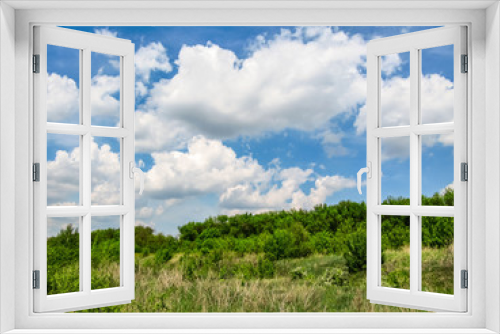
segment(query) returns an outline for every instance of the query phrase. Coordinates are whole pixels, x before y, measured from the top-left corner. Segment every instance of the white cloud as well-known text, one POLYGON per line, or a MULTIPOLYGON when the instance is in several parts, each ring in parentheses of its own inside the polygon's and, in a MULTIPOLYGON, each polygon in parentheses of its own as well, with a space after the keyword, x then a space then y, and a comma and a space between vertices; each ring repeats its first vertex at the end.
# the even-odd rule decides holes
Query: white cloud
POLYGON ((79 171, 80 151, 78 147, 69 152, 62 150, 56 152, 55 160, 47 161, 47 179, 48 183, 47 188, 47 205, 76 205, 79 197, 79 180, 80 176, 79 171))
POLYGON ((424 124, 431 123, 452 122, 454 118, 453 116, 454 106, 454 87, 453 82, 438 74, 432 74, 430 75, 426 75, 422 78, 421 97, 421 103, 422 121, 424 124))
POLYGON ((116 38, 118 34, 116 31, 112 31, 107 28, 100 28, 102 29, 96 28, 98 29, 94 29, 94 33, 101 35, 110 37, 114 37, 116 38))
MULTIPOLYGON (((422 116, 422 122, 426 124, 431 123, 437 123, 453 121, 453 110, 454 100, 453 83, 441 75, 435 74, 422 76, 422 83, 421 104, 422 116)), ((383 81, 381 96, 382 126, 398 126, 409 125, 410 93, 410 83, 408 78, 394 77, 383 81)), ((403 140, 386 138, 386 151, 381 158, 386 160, 393 159, 407 159, 409 154, 408 140, 403 140)), ((453 145, 453 134, 449 135, 429 136, 425 136, 423 144, 426 146, 432 146, 438 143, 447 146, 453 145)), ((366 105, 361 108, 354 124, 358 135, 363 134, 366 130, 366 121, 367 109, 366 105)))
POLYGON ((246 59, 240 59, 231 51, 210 43, 206 45, 183 46, 176 61, 178 72, 172 79, 164 79, 154 84, 147 102, 141 107, 142 113, 137 114, 137 131, 139 138, 155 131, 160 125, 163 130, 154 143, 137 145, 138 151, 155 151, 180 146, 197 133, 209 138, 225 139, 245 135, 259 135, 268 131, 279 131, 290 128, 308 131, 320 129, 334 116, 355 110, 358 104, 365 100, 366 90, 365 78, 359 68, 365 65, 366 44, 360 35, 349 36, 342 32, 334 32, 329 28, 317 28, 313 30, 305 29, 284 30, 272 39, 258 38, 252 54, 246 59))
POLYGON ((447 192, 451 190, 454 190, 454 184, 452 183, 450 184, 449 184, 439 191, 439 194, 442 196, 447 192))
POLYGON ((187 152, 174 151, 152 154, 154 165, 146 174, 145 188, 149 198, 162 199, 181 198, 210 193, 220 193, 228 187, 247 181, 263 182, 271 176, 253 159, 249 157, 238 157, 232 149, 225 146, 219 141, 211 140, 201 137, 194 137, 188 144, 187 152))
MULTIPOLYGON (((55 159, 47 162, 48 186, 47 201, 49 205, 73 205, 77 204, 73 199, 78 196, 79 190, 80 156, 80 147, 75 147, 70 152, 63 150, 56 151, 55 159)), ((112 151, 109 145, 105 144, 100 147, 95 142, 91 142, 91 152, 92 166, 91 170, 92 180, 91 182, 92 186, 91 200, 93 204, 103 205, 120 203, 120 161, 118 153, 112 151)))
POLYGON ((297 168, 290 168, 279 171, 275 174, 275 178, 281 182, 280 186, 276 184, 269 184, 265 187, 259 187, 257 185, 250 183, 241 184, 226 190, 220 197, 220 203, 223 208, 225 213, 232 214, 248 212, 258 213, 272 210, 303 209, 311 209, 316 205, 325 203, 327 197, 338 191, 349 188, 355 187, 355 181, 338 175, 332 176, 321 176, 316 178, 314 187, 312 187, 308 195, 303 192, 300 186, 308 181, 315 180, 312 176, 313 170, 304 170, 297 168))
POLYGON ((49 73, 47 79, 47 120, 51 122, 58 122, 79 123, 79 90, 76 83, 73 79, 54 73, 49 73))
POLYGON ((396 54, 391 54, 384 56, 381 57, 381 67, 382 73, 383 71, 385 75, 390 75, 401 68, 402 62, 401 58, 400 58, 399 54, 395 53, 396 54))
POLYGON ((104 144, 99 148, 96 142, 92 142, 91 147, 91 154, 92 166, 91 170, 92 182, 92 188, 91 201, 93 204, 104 205, 115 205, 120 204, 120 179, 121 173, 119 152, 113 152, 111 148, 108 144, 104 144))
MULTIPOLYGON (((47 119, 52 122, 60 122, 79 123, 79 90, 74 80, 66 76, 62 76, 56 73, 49 73, 47 80, 47 119)), ((119 121, 120 109, 120 102, 116 95, 120 90, 120 77, 100 74, 96 74, 91 80, 91 109, 92 117, 104 117, 115 122, 119 121)))
POLYGON ((281 186, 267 182, 264 184, 249 181, 229 188, 224 191, 220 197, 220 202, 221 206, 232 213, 246 211, 252 212, 282 209, 288 207, 288 201, 292 200, 292 195, 300 191, 300 186, 309 180, 313 170, 311 169, 303 170, 299 168, 289 168, 279 171, 275 171, 273 177, 274 181, 280 182, 281 186))
POLYGON ((136 80, 135 91, 137 97, 142 97, 147 95, 148 91, 147 87, 145 86, 143 82, 137 81, 136 80))
POLYGON ((159 42, 152 42, 146 46, 140 47, 135 56, 135 62, 136 76, 142 80, 148 83, 152 71, 161 71, 167 73, 172 71, 172 66, 166 52, 166 48, 159 42))
POLYGON ((348 149, 342 145, 342 140, 344 136, 343 132, 339 130, 337 132, 333 132, 330 128, 321 132, 317 136, 317 138, 321 139, 321 142, 326 153, 329 158, 331 158, 334 156, 343 156, 349 153, 348 149))
MULTIPOLYGON (((422 81, 421 104, 423 123, 436 123, 453 121, 453 108, 454 102, 453 83, 441 75, 435 74, 422 76, 422 81)), ((381 98, 382 126, 396 126, 409 125, 410 93, 410 79, 396 76, 383 81, 382 87, 381 98)), ((367 110, 366 105, 361 108, 356 120, 355 125, 358 135, 366 131, 366 114, 367 110)))
POLYGON ((120 88, 121 84, 119 76, 113 76, 101 74, 98 74, 91 78, 91 111, 92 117, 96 116, 109 118, 116 122, 119 120, 120 112, 120 100, 114 95, 120 92, 120 88))

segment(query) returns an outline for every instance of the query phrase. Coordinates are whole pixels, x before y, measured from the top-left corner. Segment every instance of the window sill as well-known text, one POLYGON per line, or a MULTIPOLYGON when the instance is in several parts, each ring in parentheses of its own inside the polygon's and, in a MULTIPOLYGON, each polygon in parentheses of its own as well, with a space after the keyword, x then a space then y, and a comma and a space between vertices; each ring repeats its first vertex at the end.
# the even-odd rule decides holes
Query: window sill
POLYGON ((104 330, 56 329, 52 330, 48 329, 21 329, 5 332, 5 334, 82 334, 146 334, 231 334, 235 333, 250 334, 338 334, 376 334, 380 333, 389 334, 452 334, 479 334, 496 333, 486 329, 239 329, 208 329, 204 330, 198 329, 156 329, 142 330, 136 329, 124 330, 120 329, 112 330, 104 330))

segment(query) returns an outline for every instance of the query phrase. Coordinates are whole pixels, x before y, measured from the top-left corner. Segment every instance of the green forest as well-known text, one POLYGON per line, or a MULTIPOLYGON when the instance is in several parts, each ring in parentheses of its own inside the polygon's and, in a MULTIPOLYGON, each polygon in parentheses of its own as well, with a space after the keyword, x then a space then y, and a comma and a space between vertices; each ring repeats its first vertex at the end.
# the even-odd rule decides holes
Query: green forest
MULTIPOLYGON (((179 227, 177 236, 165 236, 148 227, 139 226, 135 227, 135 245, 136 297, 130 304, 87 310, 82 312, 388 312, 405 312, 414 310, 371 304, 366 298, 366 203, 343 201, 333 205, 319 205, 310 211, 298 210, 210 217, 201 222, 191 222, 179 227)), ((422 289, 426 291, 453 294, 453 218, 439 217, 422 217, 422 289)), ((69 226, 47 240, 48 279, 47 286, 49 295, 79 291, 79 231, 69 226)), ((382 216, 382 286, 409 289, 409 216, 382 216)), ((120 231, 116 229, 92 231, 92 290, 119 286, 120 231)), ((453 190, 422 199, 422 205, 453 206, 453 190)), ((383 202, 388 205, 409 205, 409 198, 389 198, 383 202)))

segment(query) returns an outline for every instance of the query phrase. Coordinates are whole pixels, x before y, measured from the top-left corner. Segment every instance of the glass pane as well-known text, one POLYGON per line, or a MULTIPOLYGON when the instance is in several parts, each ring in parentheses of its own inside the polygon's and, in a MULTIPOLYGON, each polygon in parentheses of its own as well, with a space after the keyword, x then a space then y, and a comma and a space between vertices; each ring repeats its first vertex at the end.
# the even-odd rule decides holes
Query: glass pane
POLYGON ((454 274, 454 219, 450 217, 421 217, 422 235, 422 291, 449 294, 453 294, 454 274))
POLYGON ((51 217, 47 219, 47 294, 49 295, 80 291, 80 284, 79 279, 80 275, 79 260, 80 253, 79 250, 80 239, 79 230, 79 217, 51 217))
POLYGON ((381 200, 383 205, 409 205, 410 183, 409 173, 410 173, 409 155, 410 147, 409 137, 392 137, 390 138, 381 138, 381 200))
POLYGON ((422 152, 422 205, 445 206, 454 206, 454 190, 453 186, 454 178, 454 134, 448 134, 446 135, 425 135, 421 136, 422 152))
POLYGON ((79 188, 80 180, 80 136, 74 135, 52 134, 47 134, 47 205, 52 206, 67 206, 80 205, 80 192, 79 188))
POLYGON ((80 123, 80 93, 79 89, 80 85, 80 50, 52 45, 47 45, 47 99, 46 103, 47 109, 47 121, 52 122, 78 124, 80 123))
POLYGON ((454 118, 454 49, 453 45, 448 45, 421 50, 421 111, 422 124, 452 122, 454 118))
POLYGON ((92 265, 91 282, 91 289, 102 289, 120 286, 120 222, 121 216, 94 216, 91 221, 91 261, 92 265))
POLYGON ((91 158, 92 188, 91 201, 92 205, 117 205, 121 204, 121 164, 120 159, 121 145, 120 147, 121 140, 117 138, 103 137, 93 137, 91 152, 91 158))
POLYGON ((410 125, 410 86, 409 51, 403 53, 381 56, 381 91, 380 95, 381 111, 381 127, 400 126, 410 125))
POLYGON ((410 289, 410 216, 382 216, 381 243, 381 261, 382 265, 381 280, 382 286, 387 287, 405 289, 410 289))
POLYGON ((100 53, 92 52, 91 56, 92 72, 91 87, 91 125, 118 127, 120 126, 120 93, 121 89, 120 66, 120 57, 100 53))

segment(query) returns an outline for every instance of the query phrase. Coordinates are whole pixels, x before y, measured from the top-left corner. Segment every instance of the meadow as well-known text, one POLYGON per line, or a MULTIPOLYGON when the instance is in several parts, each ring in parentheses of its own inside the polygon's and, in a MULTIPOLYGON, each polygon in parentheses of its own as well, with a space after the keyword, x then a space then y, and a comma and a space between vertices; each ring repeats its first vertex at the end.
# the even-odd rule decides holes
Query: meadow
MULTIPOLYGON (((190 222, 180 227, 178 236, 165 236, 148 227, 137 226, 135 242, 136 298, 130 304, 87 310, 81 312, 409 312, 414 310, 371 304, 366 298, 366 204, 344 201, 334 205, 320 205, 309 211, 298 210, 210 217, 201 222, 190 222)), ((422 222, 422 290, 453 294, 453 219, 444 217, 423 217, 422 222)), ((400 216, 382 216, 382 285, 409 289, 409 218, 400 216)), ((48 238, 48 294, 78 291, 78 244, 79 232, 69 226, 56 236, 48 238)), ((92 289, 119 286, 119 230, 108 229, 92 231, 92 289)), ((453 190, 422 199, 424 205, 453 205, 453 190)), ((409 200, 402 198, 388 198, 384 204, 408 205, 409 200)))

